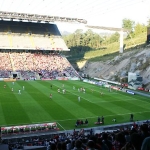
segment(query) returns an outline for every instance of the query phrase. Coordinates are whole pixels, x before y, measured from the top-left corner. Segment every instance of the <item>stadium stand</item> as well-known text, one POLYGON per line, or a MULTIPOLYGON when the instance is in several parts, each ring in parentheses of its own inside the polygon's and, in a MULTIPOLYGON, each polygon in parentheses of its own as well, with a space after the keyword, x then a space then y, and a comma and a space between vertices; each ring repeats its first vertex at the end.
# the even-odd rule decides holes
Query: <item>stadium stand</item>
POLYGON ((40 79, 55 79, 58 77, 64 77, 62 76, 69 77, 77 77, 78 75, 77 73, 65 57, 61 56, 57 53, 53 54, 45 54, 41 52, 37 53, 33 53, 17 52, 12 52, 8 53, 6 52, 4 53, 0 53, 1 62, 0 67, 0 76, 3 78, 7 77, 6 78, 10 77, 10 72, 19 72, 22 74, 21 75, 20 79, 25 80, 36 79, 42 78, 40 79))
POLYGON ((4 42, 2 42, 0 43, 0 47, 6 49, 22 49, 43 50, 68 50, 68 49, 65 43, 61 37, 61 35, 56 25, 54 24, 38 23, 24 22, 6 21, 0 21, 0 40, 4 42))
POLYGON ((75 70, 68 61, 67 59, 59 54, 60 51, 67 51, 69 50, 61 37, 61 35, 56 25, 54 24, 24 22, 6 21, 0 21, 0 41, 1 39, 0 46, 1 50, 0 55, 0 78, 14 78, 22 80, 49 79, 55 79, 59 77, 80 77, 75 70))
POLYGON ((141 122, 143 121, 136 121, 138 122, 127 123, 123 125, 117 124, 119 125, 112 125, 103 127, 96 129, 98 128, 92 128, 82 129, 84 128, 76 129, 64 132, 59 131, 57 132, 43 134, 39 135, 35 134, 29 136, 25 135, 21 137, 17 136, 2 139, 2 143, 0 146, 6 147, 6 149, 36 149, 49 150, 53 149, 57 150, 62 149, 66 150, 79 149, 79 148, 83 150, 91 149, 106 150, 122 150, 126 149, 135 150, 149 150, 148 144, 150 144, 146 142, 150 136, 150 126, 149 121, 141 122))

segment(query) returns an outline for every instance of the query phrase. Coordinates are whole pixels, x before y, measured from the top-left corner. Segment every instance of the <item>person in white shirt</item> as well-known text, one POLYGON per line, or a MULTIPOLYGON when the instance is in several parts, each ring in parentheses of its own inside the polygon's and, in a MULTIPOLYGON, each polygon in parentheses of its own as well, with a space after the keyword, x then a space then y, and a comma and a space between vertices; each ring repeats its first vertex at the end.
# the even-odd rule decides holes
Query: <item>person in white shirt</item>
POLYGON ((65 94, 65 89, 62 90, 63 94, 65 94))
POLYGON ((78 102, 80 102, 80 96, 78 96, 78 102))
POLYGON ((19 94, 21 94, 21 90, 19 88, 18 93, 19 94))

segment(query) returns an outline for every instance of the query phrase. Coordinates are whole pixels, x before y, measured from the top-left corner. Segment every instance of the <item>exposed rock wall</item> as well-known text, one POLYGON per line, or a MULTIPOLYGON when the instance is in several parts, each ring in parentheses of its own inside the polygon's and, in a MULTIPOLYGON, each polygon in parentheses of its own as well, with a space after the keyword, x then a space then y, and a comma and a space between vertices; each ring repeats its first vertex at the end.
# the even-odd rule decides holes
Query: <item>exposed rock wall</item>
POLYGON ((127 76, 127 73, 130 72, 135 72, 139 74, 139 75, 143 77, 143 84, 147 85, 150 84, 150 48, 144 48, 146 49, 141 49, 137 51, 135 50, 127 52, 115 57, 111 60, 106 60, 104 63, 103 61, 95 62, 86 61, 78 63, 78 67, 81 69, 79 70, 85 74, 87 74, 91 77, 96 77, 101 78, 114 80, 116 79, 115 76, 118 76, 119 78, 127 76))

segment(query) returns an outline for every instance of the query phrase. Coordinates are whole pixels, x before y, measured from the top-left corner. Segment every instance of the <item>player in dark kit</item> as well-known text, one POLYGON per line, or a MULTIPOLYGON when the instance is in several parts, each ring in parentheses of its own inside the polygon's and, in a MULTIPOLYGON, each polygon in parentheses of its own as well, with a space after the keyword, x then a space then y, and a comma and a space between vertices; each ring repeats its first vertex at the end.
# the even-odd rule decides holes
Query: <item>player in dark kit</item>
POLYGON ((130 117, 130 121, 133 121, 133 114, 131 114, 130 117))
POLYGON ((52 89, 52 85, 50 85, 51 90, 52 89))

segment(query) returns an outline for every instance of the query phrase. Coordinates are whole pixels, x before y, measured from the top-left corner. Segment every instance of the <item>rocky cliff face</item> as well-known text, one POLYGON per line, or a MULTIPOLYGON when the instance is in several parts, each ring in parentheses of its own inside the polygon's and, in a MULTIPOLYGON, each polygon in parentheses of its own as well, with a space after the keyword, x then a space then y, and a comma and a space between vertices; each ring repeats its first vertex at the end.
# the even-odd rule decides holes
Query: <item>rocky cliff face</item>
POLYGON ((87 74, 91 77, 96 77, 100 78, 113 80, 117 80, 117 81, 123 78, 127 77, 129 71, 130 72, 136 73, 143 77, 143 84, 149 86, 150 82, 150 48, 147 47, 139 50, 135 50, 127 52, 124 53, 114 57, 112 60, 106 60, 104 63, 103 61, 95 62, 86 61, 78 63, 78 66, 83 74, 87 74))

